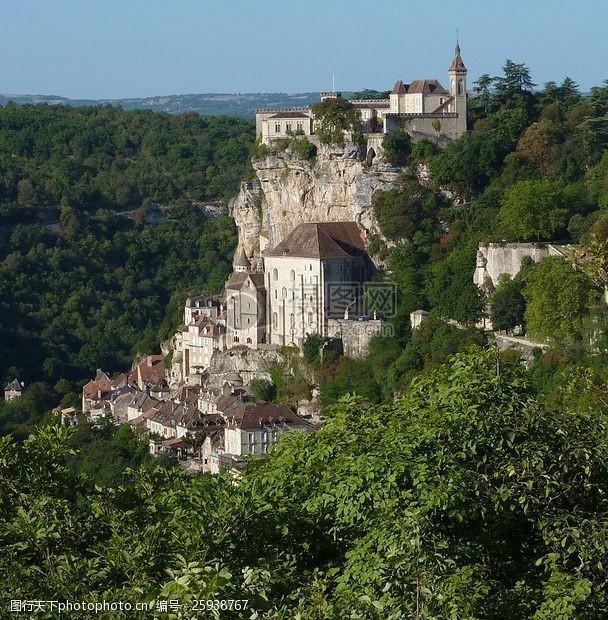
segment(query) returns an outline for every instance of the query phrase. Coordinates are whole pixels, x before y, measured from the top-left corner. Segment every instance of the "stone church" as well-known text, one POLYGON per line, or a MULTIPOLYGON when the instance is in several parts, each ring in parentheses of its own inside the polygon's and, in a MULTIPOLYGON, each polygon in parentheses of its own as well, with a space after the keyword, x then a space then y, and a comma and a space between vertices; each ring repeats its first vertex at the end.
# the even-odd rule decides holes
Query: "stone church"
MULTIPOLYGON (((448 70, 448 90, 436 79, 417 79, 409 83, 397 80, 388 99, 351 100, 360 111, 363 131, 369 134, 385 134, 393 132, 399 127, 404 127, 412 136, 444 137, 456 139, 467 131, 467 69, 462 59, 460 47, 457 42, 452 62, 448 70)), ((256 132, 266 145, 273 141, 294 134, 310 136, 314 134, 314 117, 309 107, 288 108, 290 109, 270 108, 256 110, 256 132)), ((340 92, 321 93, 321 100, 332 97, 341 97, 340 92)))
POLYGON ((254 267, 241 248, 236 254, 234 269, 226 284, 227 329, 226 346, 231 347, 240 344, 254 349, 260 344, 287 345, 302 346, 307 335, 312 333, 327 334, 328 319, 343 318, 348 309, 360 307, 362 286, 374 272, 373 265, 366 252, 362 232, 355 222, 301 223, 277 245, 265 253, 262 268, 260 262, 254 267))

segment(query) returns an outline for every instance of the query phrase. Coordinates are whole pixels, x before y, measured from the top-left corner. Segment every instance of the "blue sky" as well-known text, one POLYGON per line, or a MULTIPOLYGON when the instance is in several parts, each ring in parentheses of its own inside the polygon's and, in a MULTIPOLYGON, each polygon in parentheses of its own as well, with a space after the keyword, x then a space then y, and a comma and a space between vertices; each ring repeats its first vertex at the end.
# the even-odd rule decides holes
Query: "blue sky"
POLYGON ((607 0, 498 0, 442 0, 415 2, 404 0, 342 0, 258 0, 67 0, 0 0, 0 93, 56 94, 74 98, 112 98, 200 92, 299 92, 331 89, 332 74, 336 74, 336 89, 391 88, 396 79, 437 78, 445 82, 458 28, 465 63, 469 67, 470 84, 482 73, 498 74, 506 58, 527 63, 537 84, 572 76, 584 90, 608 78, 608 37, 604 36, 608 15, 607 0))

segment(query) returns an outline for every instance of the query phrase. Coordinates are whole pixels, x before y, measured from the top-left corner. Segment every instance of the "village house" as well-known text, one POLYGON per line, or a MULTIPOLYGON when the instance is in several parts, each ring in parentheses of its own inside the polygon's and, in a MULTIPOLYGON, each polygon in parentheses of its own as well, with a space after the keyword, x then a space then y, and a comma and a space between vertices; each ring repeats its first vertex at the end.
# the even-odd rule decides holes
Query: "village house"
POLYGON ((153 387, 158 385, 160 380, 166 380, 166 371, 164 367, 164 356, 160 354, 156 355, 147 355, 141 361, 134 365, 129 375, 130 382, 135 384, 140 390, 148 390, 153 387))
POLYGON ((104 403, 108 403, 119 394, 132 391, 133 387, 129 383, 129 379, 127 375, 121 374, 113 380, 101 369, 97 369, 95 378, 83 386, 82 391, 82 412, 86 414, 94 409, 98 410, 104 408, 104 403))
MULTIPOLYGON (((413 135, 433 137, 440 136, 456 139, 467 131, 467 69, 462 59, 459 43, 457 42, 452 62, 448 70, 448 89, 444 88, 437 79, 418 79, 408 83, 397 80, 388 98, 384 99, 353 100, 353 104, 361 111, 362 132, 383 134, 392 133, 400 126, 413 135)), ((284 109, 272 108, 256 110, 256 133, 265 144, 294 134, 308 136, 315 134, 314 116, 310 107, 284 109)), ((340 93, 335 92, 321 93, 321 99, 340 97, 340 93)))
POLYGON ((200 375, 209 367, 213 355, 216 350, 224 350, 226 342, 226 331, 225 312, 221 303, 216 299, 206 294, 202 294, 198 298, 187 298, 184 310, 184 324, 179 328, 172 341, 173 354, 172 375, 172 380, 191 382, 195 376, 200 375))
POLYGON ((224 453, 237 457, 266 454, 269 446, 276 444, 283 433, 295 430, 311 430, 312 426, 294 413, 286 405, 276 405, 260 402, 258 403, 241 403, 223 413, 227 423, 224 432, 224 453))
POLYGON ((15 378, 5 386, 4 391, 4 397, 5 401, 11 401, 22 396, 23 390, 23 383, 16 378, 15 378))

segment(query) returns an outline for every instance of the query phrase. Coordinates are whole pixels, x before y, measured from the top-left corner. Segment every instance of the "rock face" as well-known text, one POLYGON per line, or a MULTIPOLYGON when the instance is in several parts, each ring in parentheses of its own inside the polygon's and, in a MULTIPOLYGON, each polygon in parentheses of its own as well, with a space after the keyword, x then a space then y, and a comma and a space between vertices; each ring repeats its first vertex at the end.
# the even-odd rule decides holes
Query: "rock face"
POLYGON ((317 158, 314 162, 303 160, 289 150, 271 154, 252 163, 257 176, 256 180, 243 183, 239 195, 231 201, 229 208, 239 230, 239 243, 249 257, 277 244, 295 227, 301 223, 335 221, 356 221, 367 234, 379 232, 371 206, 372 195, 377 190, 390 189, 401 171, 392 167, 373 164, 369 166, 359 158, 356 149, 347 147, 343 152, 319 146, 317 158))

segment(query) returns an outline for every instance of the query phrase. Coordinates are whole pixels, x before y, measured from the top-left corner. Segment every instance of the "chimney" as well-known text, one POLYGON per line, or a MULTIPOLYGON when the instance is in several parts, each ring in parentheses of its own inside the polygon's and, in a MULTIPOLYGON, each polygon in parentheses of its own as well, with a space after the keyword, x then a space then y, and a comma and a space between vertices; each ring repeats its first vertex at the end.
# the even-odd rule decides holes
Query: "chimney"
POLYGON ((150 354, 147 358, 147 366, 150 367, 154 364, 153 363, 152 357, 150 354))

